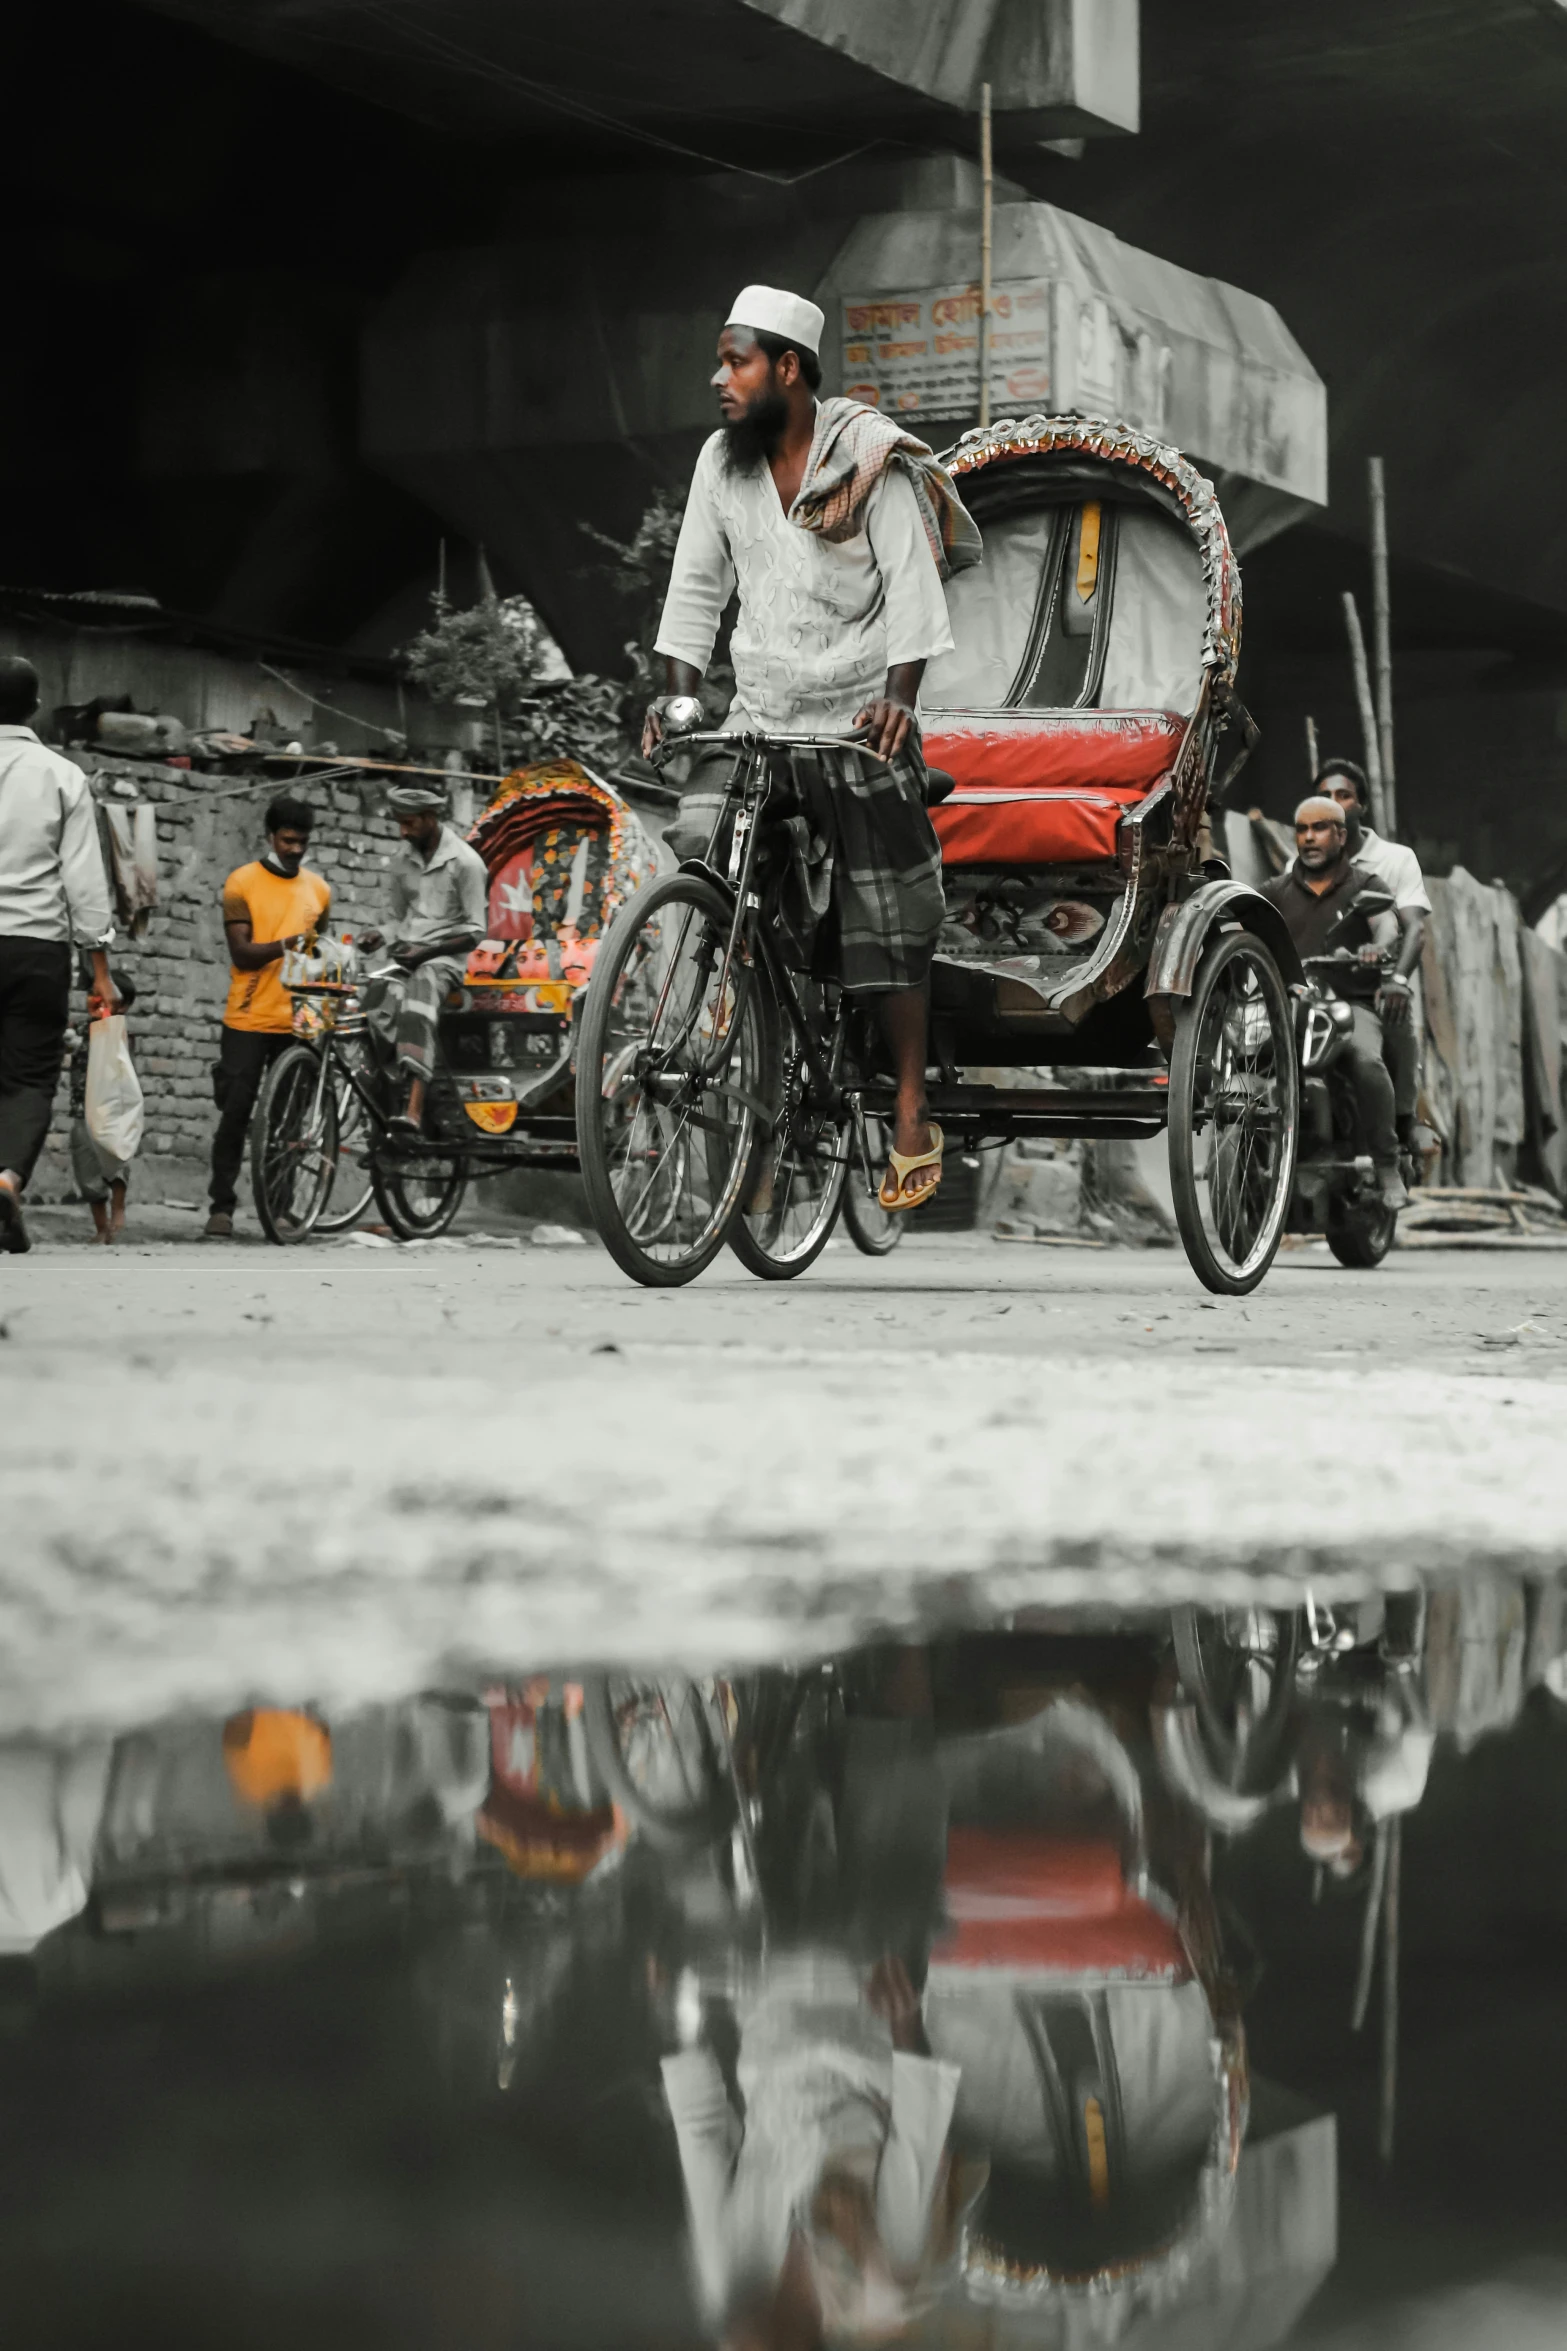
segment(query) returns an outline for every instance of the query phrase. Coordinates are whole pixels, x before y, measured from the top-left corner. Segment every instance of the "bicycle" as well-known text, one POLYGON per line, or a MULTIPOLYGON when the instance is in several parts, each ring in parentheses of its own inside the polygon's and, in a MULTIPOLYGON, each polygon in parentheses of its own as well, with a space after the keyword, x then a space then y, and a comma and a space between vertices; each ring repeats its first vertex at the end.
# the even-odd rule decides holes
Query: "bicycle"
POLYGON ((799 811, 784 766, 792 752, 855 749, 859 738, 834 734, 680 731, 663 751, 720 745, 738 756, 706 853, 640 890, 619 912, 604 942, 584 1009, 576 1072, 576 1125, 582 1173, 596 1227, 620 1269, 646 1286, 680 1286, 702 1272, 727 1243, 760 1279, 793 1279, 820 1256, 848 1197, 850 1235, 870 1254, 884 1254, 901 1236, 900 1223, 875 1207, 892 1094, 874 1075, 876 1049, 865 1015, 838 986, 808 978, 779 914, 794 851, 783 820, 799 811))
POLYGON ((425 1142, 400 1139, 390 1127, 357 988, 345 982, 301 982, 290 988, 310 1022, 274 1060, 263 1084, 254 1120, 251 1155, 253 1199, 266 1238, 281 1245, 297 1244, 316 1232, 342 1232, 359 1219, 372 1193, 388 1226, 403 1241, 434 1237, 445 1231, 458 1213, 468 1183, 465 1157, 425 1142))

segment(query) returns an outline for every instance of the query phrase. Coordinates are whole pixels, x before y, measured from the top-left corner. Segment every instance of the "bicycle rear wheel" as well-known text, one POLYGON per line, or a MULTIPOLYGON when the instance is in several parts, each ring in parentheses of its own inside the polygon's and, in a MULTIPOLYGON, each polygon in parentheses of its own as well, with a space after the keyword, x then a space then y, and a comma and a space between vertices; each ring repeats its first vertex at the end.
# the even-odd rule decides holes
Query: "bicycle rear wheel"
POLYGON ((253 1119, 251 1145, 252 1192, 257 1215, 267 1239, 282 1246, 300 1242, 315 1228, 332 1185, 337 1153, 337 1115, 335 1094, 319 1053, 297 1041, 286 1046, 268 1068, 253 1119))
POLYGON ((395 1236, 406 1242, 433 1238, 443 1234, 454 1220, 465 1195, 468 1179, 467 1164, 458 1156, 398 1156, 394 1145, 389 1152, 384 1146, 371 1162, 371 1180, 375 1198, 395 1236))
POLYGON ((851 1149, 843 1196, 843 1222, 856 1249, 877 1258, 892 1253, 904 1236, 911 1219, 906 1213, 889 1213, 880 1206, 878 1195, 881 1171, 885 1168, 894 1130, 889 1122, 868 1115, 865 1121, 869 1160, 869 1172, 861 1163, 857 1137, 851 1134, 851 1149))
MULTIPOLYGON (((822 1252, 837 1220, 852 1148, 852 1125, 845 1114, 824 1114, 811 1103, 811 1072, 803 1041, 792 1029, 777 1062, 780 1077, 772 1134, 762 1140, 755 1179, 729 1232, 730 1247, 748 1270, 765 1280, 787 1280, 806 1270, 822 1252)), ((819 1012, 820 990, 807 990, 811 1014, 819 1012)))
POLYGON ((577 1059, 576 1112, 579 1158, 595 1226, 621 1270, 647 1286, 676 1286, 690 1281, 716 1257, 753 1183, 777 1088, 777 1010, 770 983, 756 965, 736 959, 725 982, 723 972, 732 906, 719 887, 697 875, 680 873, 653 882, 622 908, 599 950, 584 1007, 577 1059))

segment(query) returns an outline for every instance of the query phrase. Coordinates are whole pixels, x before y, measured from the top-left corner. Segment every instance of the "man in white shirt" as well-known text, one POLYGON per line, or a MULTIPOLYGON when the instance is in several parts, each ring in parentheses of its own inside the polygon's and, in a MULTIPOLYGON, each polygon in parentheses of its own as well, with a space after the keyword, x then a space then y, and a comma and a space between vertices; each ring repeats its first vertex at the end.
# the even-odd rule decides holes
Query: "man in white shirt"
POLYGON ((42 744, 30 724, 39 703, 39 681, 31 664, 19 656, 0 656, 0 1250, 18 1253, 30 1247, 21 1199, 45 1140, 62 1063, 68 1022, 74 940, 92 959, 89 1012, 112 1011, 119 1002, 106 961, 113 920, 92 799, 83 771, 42 744))
POLYGON ((1420 1038, 1413 1012, 1414 981, 1431 906, 1418 859, 1409 847, 1380 838, 1365 821, 1368 788, 1364 771, 1354 760, 1333 758, 1320 766, 1315 789, 1338 802, 1344 813, 1351 863, 1374 876, 1391 895, 1402 935, 1395 971, 1384 984, 1377 1004, 1382 1023, 1384 1059, 1394 1082, 1396 1123, 1401 1145, 1412 1151, 1420 1075, 1420 1038))
MULTIPOLYGON (((732 731, 847 733, 863 727, 865 748, 795 756, 792 772, 829 847, 838 975, 850 991, 876 998, 899 1086, 893 1150, 882 1198, 890 1210, 923 1205, 940 1183, 940 1130, 929 1123, 925 1098, 928 974, 943 909, 939 847, 928 815, 915 705, 926 660, 952 647, 942 583, 949 570, 979 559, 978 534, 932 454, 891 420, 844 398, 819 401, 821 309, 779 288, 744 288, 719 339, 715 385, 723 423, 698 456, 655 650, 665 658, 667 696, 696 694, 711 657, 722 612, 736 591, 740 608, 731 643, 737 693, 725 724, 732 731)), ((660 740, 662 702, 649 711, 643 749, 660 740)))

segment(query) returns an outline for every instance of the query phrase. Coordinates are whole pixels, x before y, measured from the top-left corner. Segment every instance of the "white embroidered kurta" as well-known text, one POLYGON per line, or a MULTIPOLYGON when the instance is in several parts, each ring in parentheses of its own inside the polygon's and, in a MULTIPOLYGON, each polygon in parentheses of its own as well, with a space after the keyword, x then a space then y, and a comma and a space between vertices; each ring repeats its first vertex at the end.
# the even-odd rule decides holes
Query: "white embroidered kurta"
POLYGON ((726 724, 776 730, 846 730, 860 709, 883 693, 890 666, 928 659, 953 647, 943 588, 912 486, 899 464, 891 463, 867 501, 862 531, 836 544, 788 520, 767 466, 750 475, 726 470, 721 432, 705 444, 695 469, 655 650, 706 671, 723 609, 738 587, 739 613, 730 648, 738 690, 726 724))

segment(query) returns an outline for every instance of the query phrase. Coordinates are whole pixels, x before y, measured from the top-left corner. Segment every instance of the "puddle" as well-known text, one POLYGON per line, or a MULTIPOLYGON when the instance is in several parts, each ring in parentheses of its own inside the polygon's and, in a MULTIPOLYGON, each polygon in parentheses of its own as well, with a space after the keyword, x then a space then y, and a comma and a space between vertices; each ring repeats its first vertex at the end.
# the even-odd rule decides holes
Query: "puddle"
POLYGON ((324 1716, 308 1702, 152 1722, 113 1739, 0 1744, 0 2227, 11 2340, 34 2345, 156 2340, 467 2346, 878 2343, 1193 2346, 1367 2341, 1395 2305, 1400 2344, 1556 2340, 1567 2332, 1555 2149, 1567 2078, 1560 1986, 1567 1917, 1567 1625, 1560 1586, 1490 1574, 1411 1593, 1267 1609, 1067 1609, 735 1676, 576 1674, 527 1658, 479 1683, 324 1716))

